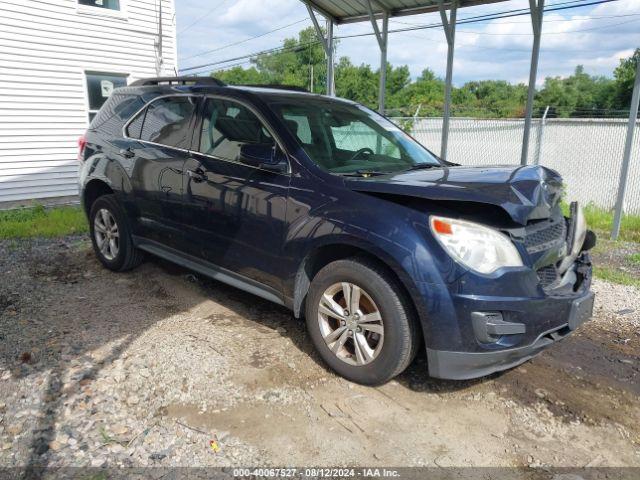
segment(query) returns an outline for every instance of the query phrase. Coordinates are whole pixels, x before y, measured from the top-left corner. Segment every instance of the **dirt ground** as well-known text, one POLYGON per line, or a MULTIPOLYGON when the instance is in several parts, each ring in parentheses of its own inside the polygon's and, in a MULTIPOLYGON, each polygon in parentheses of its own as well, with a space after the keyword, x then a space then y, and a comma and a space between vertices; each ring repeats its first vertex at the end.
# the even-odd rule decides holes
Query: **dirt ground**
POLYGON ((131 273, 114 274, 98 265, 85 239, 71 238, 58 241, 0 242, 0 466, 93 466, 376 465, 445 467, 450 466, 640 466, 640 290, 596 281, 597 302, 595 318, 570 337, 520 368, 474 381, 453 382, 428 379, 424 354, 396 380, 377 388, 359 386, 333 375, 316 356, 303 326, 287 310, 153 258, 131 273))

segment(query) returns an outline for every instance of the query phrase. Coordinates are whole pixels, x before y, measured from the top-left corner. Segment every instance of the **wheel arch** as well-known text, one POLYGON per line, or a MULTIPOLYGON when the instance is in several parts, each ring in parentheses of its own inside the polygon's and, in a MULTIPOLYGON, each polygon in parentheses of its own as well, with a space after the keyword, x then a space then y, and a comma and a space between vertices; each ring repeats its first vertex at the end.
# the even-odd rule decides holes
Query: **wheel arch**
POLYGON ((88 218, 91 208, 91 207, 98 198, 105 195, 113 194, 114 192, 113 188, 105 181, 101 179, 91 179, 84 187, 81 200, 85 212, 88 218))
POLYGON ((307 293, 311 282, 320 269, 332 262, 348 258, 359 257, 375 264, 386 271, 396 282, 401 290, 401 294, 405 296, 420 329, 423 334, 422 320, 425 310, 423 303, 413 282, 400 266, 390 256, 371 245, 366 245, 342 240, 323 244, 315 247, 305 256, 298 269, 295 280, 293 296, 293 313, 296 318, 301 318, 304 312, 307 293))

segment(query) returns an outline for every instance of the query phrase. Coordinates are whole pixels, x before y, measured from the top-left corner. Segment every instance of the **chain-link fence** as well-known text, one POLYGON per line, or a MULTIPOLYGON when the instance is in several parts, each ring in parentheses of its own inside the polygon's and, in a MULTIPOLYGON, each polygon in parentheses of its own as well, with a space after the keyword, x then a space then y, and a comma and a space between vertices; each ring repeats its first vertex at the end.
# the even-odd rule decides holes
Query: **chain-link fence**
MULTIPOLYGON (((615 206, 627 128, 627 119, 540 119, 533 120, 528 158, 529 164, 537 163, 554 169, 561 173, 565 181, 567 199, 580 201, 584 204, 592 203, 600 208, 611 209, 615 206)), ((453 117, 450 121, 450 129, 447 160, 465 165, 520 164, 524 127, 524 119, 494 119, 453 117)), ((398 118, 393 119, 405 128, 419 141, 439 155, 441 142, 442 118, 398 118)), ((640 214, 640 122, 636 122, 634 139, 624 209, 625 213, 640 214)))

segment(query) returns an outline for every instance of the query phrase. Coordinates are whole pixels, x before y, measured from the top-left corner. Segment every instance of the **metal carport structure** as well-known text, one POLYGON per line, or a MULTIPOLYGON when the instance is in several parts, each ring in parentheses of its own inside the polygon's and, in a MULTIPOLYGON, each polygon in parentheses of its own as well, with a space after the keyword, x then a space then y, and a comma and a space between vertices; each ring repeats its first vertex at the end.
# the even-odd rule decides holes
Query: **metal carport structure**
MULTIPOLYGON (((367 21, 371 24, 380 49, 380 78, 378 102, 378 111, 384 115, 385 103, 388 33, 389 18, 394 17, 415 15, 439 11, 448 47, 446 72, 442 135, 440 156, 446 160, 449 132, 451 98, 457 10, 464 7, 503 2, 508 0, 305 0, 301 0, 306 6, 317 34, 324 48, 327 58, 327 95, 335 95, 334 44, 334 26, 338 25, 367 21), (324 17, 327 23, 326 36, 316 18, 316 12, 324 17)), ((534 98, 543 21, 544 5, 545 0, 529 0, 533 39, 521 155, 520 161, 523 166, 527 164, 534 98)), ((620 178, 612 236, 616 238, 619 232, 631 152, 631 147, 640 98, 640 63, 639 61, 634 88, 634 92, 630 107, 629 126, 620 178)))
MULTIPOLYGON (((448 48, 446 74, 441 150, 440 156, 446 159, 447 153, 455 44, 456 18, 458 9, 471 6, 502 2, 507 0, 359 0, 352 1, 343 0, 302 0, 306 5, 310 16, 327 55, 327 82, 329 95, 335 95, 334 78, 334 25, 367 21, 371 23, 381 52, 380 65, 380 80, 378 102, 378 111, 384 114, 385 108, 386 74, 389 18, 436 12, 440 12, 448 48), (323 16, 327 22, 327 34, 324 34, 315 15, 314 10, 323 16)), ((525 164, 529 137, 539 51, 542 16, 544 0, 530 0, 534 39, 525 125, 521 162, 525 164)))

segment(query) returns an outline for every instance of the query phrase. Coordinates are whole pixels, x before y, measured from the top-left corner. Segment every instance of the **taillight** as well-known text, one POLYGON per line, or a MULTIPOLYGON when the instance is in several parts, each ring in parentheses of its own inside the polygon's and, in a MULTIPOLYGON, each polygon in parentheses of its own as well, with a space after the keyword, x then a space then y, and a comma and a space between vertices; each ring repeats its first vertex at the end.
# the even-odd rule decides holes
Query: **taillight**
POLYGON ((84 162, 84 152, 87 142, 86 137, 87 136, 83 135, 78 139, 78 161, 80 162, 84 162))

